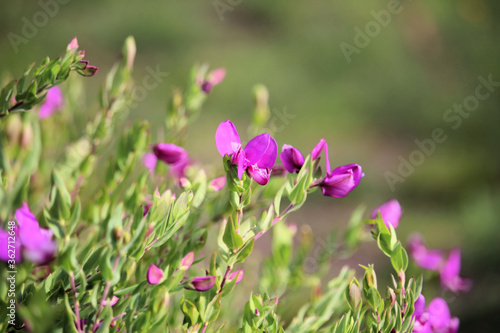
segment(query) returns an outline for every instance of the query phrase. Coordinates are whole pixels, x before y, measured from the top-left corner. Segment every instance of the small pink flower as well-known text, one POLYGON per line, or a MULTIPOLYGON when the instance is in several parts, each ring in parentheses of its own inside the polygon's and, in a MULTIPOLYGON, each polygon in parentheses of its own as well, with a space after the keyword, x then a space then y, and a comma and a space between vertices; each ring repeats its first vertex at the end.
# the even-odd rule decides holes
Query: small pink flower
POLYGON ((225 186, 226 182, 226 176, 222 176, 214 179, 211 181, 209 186, 215 191, 219 191, 220 190, 225 186))
POLYGON ((181 263, 180 268, 182 270, 187 270, 192 264, 194 260, 194 253, 195 252, 191 251, 181 259, 181 263))
POLYGON ((443 262, 442 255, 442 250, 430 249, 426 247, 422 237, 418 234, 415 234, 410 237, 408 241, 409 253, 412 258, 419 267, 430 270, 437 270, 441 266, 443 262))
POLYGON ((232 281, 235 277, 236 279, 236 284, 239 284, 242 280, 244 276, 244 270, 239 270, 229 274, 228 279, 227 277, 228 282, 232 281))
POLYGON ((79 47, 77 37, 74 37, 68 45, 67 48, 68 51, 79 49, 77 48, 79 47))
POLYGON ((164 274, 163 270, 153 264, 152 263, 149 267, 147 274, 147 279, 149 284, 154 285, 158 284, 163 281, 164 274))
POLYGON ((214 70, 208 74, 206 79, 204 81, 200 78, 197 79, 198 84, 199 84, 202 91, 207 94, 210 93, 214 86, 220 84, 223 80, 224 79, 226 74, 226 70, 223 68, 219 68, 214 70))
POLYGON ((42 119, 50 117, 54 112, 59 110, 63 108, 64 104, 63 96, 61 90, 58 86, 54 86, 48 90, 46 96, 45 101, 40 107, 38 117, 42 119))
POLYGON ((399 203, 396 199, 393 199, 374 209, 371 215, 371 218, 374 219, 376 218, 379 211, 385 224, 389 229, 389 224, 396 228, 398 227, 400 219, 402 215, 402 209, 399 203))
POLYGON ((206 276, 204 277, 195 277, 191 282, 192 287, 196 290, 199 291, 206 291, 210 289, 214 286, 216 280, 216 276, 206 276))
POLYGON ((440 275, 442 287, 450 290, 454 292, 465 292, 470 290, 472 286, 472 280, 462 278, 459 276, 461 264, 461 252, 458 248, 450 251, 449 257, 448 258, 444 265, 440 270, 440 275))
POLYGON ((113 306, 118 302, 119 298, 117 296, 113 296, 111 300, 105 300, 101 302, 103 303, 100 303, 104 306, 108 306, 107 305, 113 306))
POLYGON ((153 174, 156 167, 157 161, 157 157, 152 153, 145 153, 141 160, 144 166, 149 169, 150 173, 153 174))

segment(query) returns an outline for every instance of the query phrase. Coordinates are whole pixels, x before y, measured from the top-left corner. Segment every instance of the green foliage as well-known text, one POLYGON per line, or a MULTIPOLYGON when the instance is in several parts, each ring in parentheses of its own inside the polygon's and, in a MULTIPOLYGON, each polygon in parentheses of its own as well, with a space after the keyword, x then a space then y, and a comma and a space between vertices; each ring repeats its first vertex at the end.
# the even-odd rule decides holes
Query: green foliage
MULTIPOLYGON (((363 266, 365 273, 360 285, 352 269, 344 267, 338 276, 323 286, 322 279, 329 273, 331 260, 351 255, 370 233, 363 222, 364 207, 356 209, 342 238, 334 228, 321 242, 321 249, 315 249, 315 239, 310 229, 285 223, 287 216, 301 207, 315 190, 322 175, 320 166, 308 154, 299 173, 272 177, 266 187, 259 186, 246 174, 239 180, 236 167, 227 156, 221 160, 226 179, 226 188, 212 191, 208 181, 216 176, 213 170, 192 162, 180 176, 160 161, 153 174, 139 163, 150 145, 150 123, 143 121, 122 125, 131 101, 132 75, 135 47, 134 38, 128 37, 123 48, 123 55, 106 76, 99 95, 99 102, 94 118, 89 120, 82 135, 68 134, 69 143, 52 157, 58 162, 48 167, 44 162, 47 153, 50 122, 41 124, 32 113, 12 114, 16 111, 29 110, 42 101, 46 90, 68 78, 70 70, 88 74, 80 64, 81 54, 72 49, 60 60, 44 61, 29 80, 30 67, 22 78, 2 90, 3 111, 0 126, 10 131, 29 127, 33 136, 26 143, 3 135, 0 142, 1 185, 0 190, 0 218, 5 221, 26 201, 36 213, 41 227, 50 229, 58 248, 55 257, 44 265, 35 265, 26 260, 18 264, 16 301, 19 309, 15 325, 0 322, 0 329, 9 332, 36 326, 40 332, 106 332, 118 329, 129 332, 177 331, 182 332, 234 331, 243 332, 379 332, 411 332, 414 302, 422 290, 421 279, 405 279, 408 257, 393 227, 387 228, 380 216, 367 222, 373 225, 372 234, 382 252, 389 257, 396 272, 397 280, 384 298, 380 293, 373 265, 363 266), (272 233, 271 255, 256 269, 252 254, 267 232, 272 233), (245 268, 246 276, 258 273, 258 295, 243 288, 253 282, 235 273, 245 268), (313 294, 294 309, 294 295, 305 291, 313 294), (195 285, 201 278, 214 283, 200 288, 195 285), (195 260, 186 265, 185 257, 193 251, 195 260), (10 107, 10 98, 15 95, 18 106, 10 107), (152 271, 160 276, 154 282, 150 277, 152 271), (316 267, 307 269, 311 259, 316 267)), ((206 76, 207 67, 194 67, 185 91, 175 90, 166 112, 164 141, 183 143, 191 123, 196 120, 207 97, 196 78, 206 76)), ((255 90, 255 108, 251 130, 256 133, 263 129, 270 117, 267 90, 259 85, 255 90)), ((0 281, 0 296, 6 296, 7 281, 0 281)), ((0 273, 5 273, 8 267, 0 265, 0 273)))

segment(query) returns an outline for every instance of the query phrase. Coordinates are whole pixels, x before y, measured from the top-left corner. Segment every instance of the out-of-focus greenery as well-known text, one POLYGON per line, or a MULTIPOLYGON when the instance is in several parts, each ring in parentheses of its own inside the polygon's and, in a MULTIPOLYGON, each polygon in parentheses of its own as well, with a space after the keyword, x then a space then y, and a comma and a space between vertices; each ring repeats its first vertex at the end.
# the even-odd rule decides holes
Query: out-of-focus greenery
MULTIPOLYGON (((244 1, 208 1, 204 2, 184 1, 143 2, 131 1, 70 1, 66 4, 43 1, 3 1, 0 11, 0 75, 19 76, 28 62, 47 56, 56 56, 75 35, 88 51, 86 57, 104 73, 109 70, 124 38, 133 34, 138 46, 134 77, 139 86, 150 68, 168 72, 168 76, 131 111, 130 120, 146 118, 154 123, 164 118, 167 92, 174 88, 173 83, 184 80, 186 72, 194 62, 207 62, 213 67, 226 67, 228 75, 216 90, 192 132, 187 147, 192 157, 205 162, 218 159, 215 144, 204 139, 228 116, 235 123, 247 122, 252 108, 251 90, 255 83, 263 83, 269 88, 271 109, 295 116, 274 134, 279 144, 288 143, 308 152, 320 138, 317 133, 325 133, 334 165, 360 163, 366 175, 358 189, 345 199, 346 204, 364 201, 372 208, 395 196, 406 210, 398 232, 402 239, 416 228, 424 235, 430 247, 463 246, 462 276, 474 278, 475 286, 470 294, 447 299, 454 314, 461 318, 461 331, 479 332, 493 329, 492 319, 500 306, 499 216, 500 184, 498 143, 500 139, 499 123, 500 89, 494 91, 456 130, 443 120, 444 112, 474 93, 480 76, 492 75, 493 81, 500 82, 500 48, 498 43, 500 4, 495 0, 401 1, 401 13, 391 16, 391 20, 348 64, 340 47, 342 42, 354 45, 355 26, 364 30, 367 23, 375 20, 370 11, 387 10, 387 1, 359 2, 294 2, 244 1), (434 128, 443 128, 448 138, 403 182, 396 185, 393 193, 383 174, 397 171, 400 156, 406 159, 417 147, 413 141, 430 138, 434 128), (58 3, 57 12, 45 22, 33 20, 42 9, 40 3, 58 3), (12 32, 21 38, 27 22, 37 23, 36 32, 24 36, 27 43, 12 47, 12 32), (215 5, 221 3, 229 6, 221 21, 215 5)), ((296 219, 299 225, 308 221, 318 230, 328 229, 321 226, 344 220, 336 217, 345 215, 334 202, 318 195, 315 205, 308 214, 315 219, 296 219)), ((95 94, 104 77, 97 74, 88 84, 88 94, 95 94)))

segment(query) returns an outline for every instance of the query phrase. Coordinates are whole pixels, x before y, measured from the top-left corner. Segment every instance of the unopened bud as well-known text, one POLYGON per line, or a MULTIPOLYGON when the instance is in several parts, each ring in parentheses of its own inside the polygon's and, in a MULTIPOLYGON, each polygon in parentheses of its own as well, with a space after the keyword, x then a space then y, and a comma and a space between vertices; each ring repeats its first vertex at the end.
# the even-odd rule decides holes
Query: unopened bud
POLYGON ((353 278, 349 284, 347 289, 346 292, 346 297, 348 301, 348 303, 352 310, 353 310, 357 309, 360 304, 362 304, 362 297, 361 292, 360 285, 356 278, 353 278))

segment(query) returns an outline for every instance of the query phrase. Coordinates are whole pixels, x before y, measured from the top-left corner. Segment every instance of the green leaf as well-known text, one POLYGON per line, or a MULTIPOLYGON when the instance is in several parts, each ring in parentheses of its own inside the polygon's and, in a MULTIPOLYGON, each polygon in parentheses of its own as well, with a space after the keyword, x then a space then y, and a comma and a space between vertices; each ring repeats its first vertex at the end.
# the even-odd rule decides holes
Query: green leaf
POLYGON ((238 234, 234 228, 233 219, 230 217, 226 224, 225 231, 224 230, 223 240, 226 245, 230 250, 234 251, 238 249, 243 245, 243 241, 240 235, 238 235, 238 234))
POLYGON ((252 253, 254 244, 254 238, 251 238, 237 254, 236 263, 243 263, 250 254, 252 253))
POLYGON ((402 269, 402 271, 406 271, 408 264, 408 256, 406 251, 401 244, 402 243, 398 241, 392 253, 391 254, 391 262, 394 268, 398 274, 402 269))

